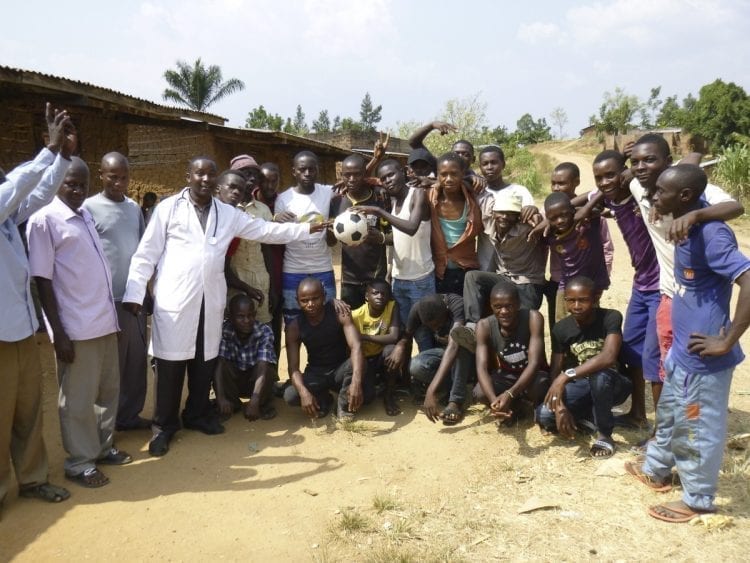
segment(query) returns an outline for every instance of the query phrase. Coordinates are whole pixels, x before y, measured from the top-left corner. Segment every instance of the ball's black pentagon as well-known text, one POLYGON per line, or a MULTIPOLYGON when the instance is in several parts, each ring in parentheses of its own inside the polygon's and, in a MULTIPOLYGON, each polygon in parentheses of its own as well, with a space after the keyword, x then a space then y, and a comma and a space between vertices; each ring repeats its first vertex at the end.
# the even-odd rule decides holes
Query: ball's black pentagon
POLYGON ((353 242, 359 241, 363 236, 361 232, 357 231, 356 231, 351 234, 351 237, 350 237, 353 242))
POLYGON ((354 214, 350 214, 349 219, 351 222, 355 224, 361 221, 362 219, 360 215, 356 214, 352 213, 354 214))
POLYGON ((335 229, 339 234, 343 234, 346 228, 346 226, 341 222, 337 222, 335 226, 335 229))

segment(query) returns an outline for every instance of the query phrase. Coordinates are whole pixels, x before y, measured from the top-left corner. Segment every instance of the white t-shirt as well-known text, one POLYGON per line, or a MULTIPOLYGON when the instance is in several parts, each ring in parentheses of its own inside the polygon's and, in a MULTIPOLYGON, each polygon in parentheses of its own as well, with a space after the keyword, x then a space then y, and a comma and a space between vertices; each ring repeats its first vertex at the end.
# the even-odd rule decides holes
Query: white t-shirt
MULTIPOLYGON (((674 245, 666 240, 666 235, 673 221, 673 217, 669 215, 661 217, 658 221, 654 222, 649 221, 652 205, 646 194, 646 190, 642 187, 637 179, 633 179, 630 184, 630 190, 638 204, 644 221, 655 248, 660 270, 660 292, 670 297, 674 297, 675 287, 674 264, 674 245)), ((735 201, 732 197, 716 185, 708 184, 702 197, 710 206, 729 201, 735 201)))
MULTIPOLYGON (((283 273, 314 273, 325 272, 333 270, 331 249, 326 242, 326 232, 312 233, 306 240, 287 243, 283 263, 283 273)), ((279 194, 275 203, 275 214, 289 211, 295 214, 299 223, 323 221, 329 219, 330 205, 333 194, 333 187, 329 185, 316 184, 312 194, 301 194, 292 187, 279 194)))

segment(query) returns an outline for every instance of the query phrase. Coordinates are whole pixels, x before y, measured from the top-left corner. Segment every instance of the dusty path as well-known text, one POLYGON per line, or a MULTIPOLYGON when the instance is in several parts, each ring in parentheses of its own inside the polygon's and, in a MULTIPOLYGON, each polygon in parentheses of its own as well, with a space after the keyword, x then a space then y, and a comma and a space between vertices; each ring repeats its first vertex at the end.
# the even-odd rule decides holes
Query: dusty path
MULTIPOLYGON (((542 435, 530 422, 499 431, 475 410, 456 428, 433 425, 405 399, 402 415, 387 418, 379 402, 362 411, 363 424, 341 429, 331 419, 315 423, 276 402, 281 415, 273 421, 249 424, 238 416, 228 422, 226 434, 214 437, 182 431, 166 458, 150 459, 146 451, 148 432, 118 434, 118 446, 133 453, 136 461, 130 466, 106 470, 112 482, 101 490, 85 490, 71 484, 72 499, 57 506, 8 497, 0 526, 0 560, 30 561, 97 559, 195 561, 214 559, 254 561, 423 560, 599 560, 663 558, 700 559, 707 555, 729 561, 745 560, 750 549, 750 504, 746 453, 727 455, 718 503, 736 519, 736 526, 720 533, 707 533, 702 527, 665 525, 645 516, 645 506, 664 500, 622 476, 594 476, 603 464, 587 458, 588 437, 569 443, 542 435), (559 507, 517 516, 518 507, 533 496, 559 507), (372 507, 375 499, 392 502, 380 514, 372 507), (359 532, 351 514, 362 516, 359 532)), ((39 344, 45 367, 45 431, 54 481, 62 484, 62 451, 55 407, 55 379, 49 343, 39 344)), ((750 371, 745 363, 736 372, 731 399, 730 432, 750 431, 750 371)), ((632 275, 626 250, 614 227, 616 251, 614 286, 605 299, 605 306, 625 307, 632 275)), ((582 171, 582 189, 591 186, 589 156, 552 153, 555 159, 576 161, 582 171)), ((631 459, 626 448, 644 436, 641 432, 616 432, 619 461, 631 459)), ((750 239, 741 225, 743 247, 750 239)), ((748 336, 743 345, 750 351, 748 336)))

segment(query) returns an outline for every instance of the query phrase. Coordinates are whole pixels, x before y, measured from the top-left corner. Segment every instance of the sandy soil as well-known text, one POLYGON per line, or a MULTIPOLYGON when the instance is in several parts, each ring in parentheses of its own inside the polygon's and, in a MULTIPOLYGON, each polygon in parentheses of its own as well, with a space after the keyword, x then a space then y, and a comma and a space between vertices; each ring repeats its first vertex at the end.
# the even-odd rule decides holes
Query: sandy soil
MULTIPOLYGON (((595 475, 610 466, 588 458, 588 436, 569 443, 543 435, 528 421, 500 430, 475 407, 461 425, 453 428, 433 425, 404 397, 401 416, 387 417, 379 401, 364 409, 357 424, 341 427, 331 419, 313 422, 277 401, 280 416, 273 421, 250 423, 235 415, 223 435, 212 437, 189 431, 180 432, 167 456, 158 460, 147 456, 148 431, 118 434, 117 445, 135 455, 134 464, 106 470, 112 484, 96 491, 70 484, 71 500, 52 506, 8 495, 0 527, 0 560, 27 561, 89 559, 164 560, 337 561, 341 560, 400 561, 476 561, 516 559, 555 560, 704 559, 745 560, 750 546, 748 460, 746 452, 727 452, 718 501, 724 514, 734 516, 734 526, 713 533, 702 526, 670 525, 651 520, 644 511, 649 504, 680 497, 678 491, 659 496, 621 475, 595 475), (517 509, 531 497, 554 507, 520 515, 517 509)), ((56 412, 56 388, 51 348, 45 338, 39 341, 45 369, 45 430, 53 481, 63 484, 62 449, 56 412)), ((730 433, 750 432, 750 371, 746 362, 736 371, 731 398, 730 433)), ((602 304, 625 309, 632 275, 626 248, 614 226, 616 253, 614 284, 602 304)), ((617 431, 617 464, 632 457, 627 448, 645 436, 644 432, 617 431)), ((584 174, 582 190, 591 186, 590 157, 552 154, 558 160, 576 160, 584 174)), ((750 251, 750 230, 742 222, 738 226, 744 251, 750 251)))

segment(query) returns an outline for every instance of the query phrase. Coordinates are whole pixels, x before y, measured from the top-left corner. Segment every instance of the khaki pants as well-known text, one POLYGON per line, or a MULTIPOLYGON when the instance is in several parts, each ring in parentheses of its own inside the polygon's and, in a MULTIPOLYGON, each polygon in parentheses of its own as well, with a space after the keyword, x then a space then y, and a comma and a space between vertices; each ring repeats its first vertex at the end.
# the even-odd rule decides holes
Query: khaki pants
POLYGON ((66 475, 74 476, 94 467, 97 459, 107 454, 112 445, 119 393, 119 367, 117 334, 113 333, 99 338, 73 342, 75 358, 73 363, 57 362, 59 389, 58 406, 63 445, 69 456, 64 462, 66 475))
POLYGON ((26 486, 46 483, 48 475, 48 461, 42 435, 42 391, 41 378, 42 372, 34 335, 17 342, 0 342, 0 504, 4 500, 10 485, 10 465, 12 461, 18 483, 22 486, 26 486))

